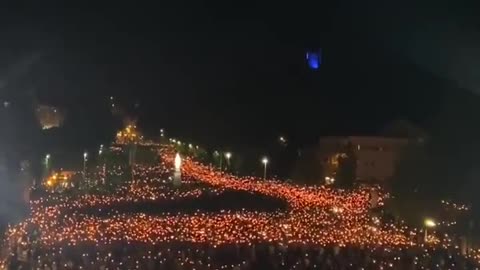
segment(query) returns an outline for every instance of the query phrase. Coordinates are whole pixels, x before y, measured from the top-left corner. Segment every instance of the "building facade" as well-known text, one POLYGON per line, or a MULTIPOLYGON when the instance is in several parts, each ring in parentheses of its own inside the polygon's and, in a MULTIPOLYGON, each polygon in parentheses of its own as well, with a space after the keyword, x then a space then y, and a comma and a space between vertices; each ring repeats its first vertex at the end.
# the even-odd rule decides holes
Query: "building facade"
POLYGON ((409 139, 403 138, 395 138, 375 136, 349 136, 347 137, 324 137, 320 139, 318 152, 322 163, 323 172, 326 182, 329 182, 337 176, 341 159, 346 157, 348 152, 353 154, 356 161, 355 176, 357 181, 383 183, 394 175, 397 162, 403 148, 409 143, 409 139))

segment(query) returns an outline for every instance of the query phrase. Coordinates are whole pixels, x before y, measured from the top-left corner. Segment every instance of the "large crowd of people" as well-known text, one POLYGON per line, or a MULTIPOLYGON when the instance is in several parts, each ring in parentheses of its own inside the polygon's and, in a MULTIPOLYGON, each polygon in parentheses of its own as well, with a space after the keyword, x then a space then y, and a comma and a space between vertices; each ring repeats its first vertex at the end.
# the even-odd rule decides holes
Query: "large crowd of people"
MULTIPOLYGON (((136 166, 133 171, 133 178, 110 194, 50 194, 31 200, 31 217, 7 230, 1 265, 8 269, 233 269, 474 269, 480 258, 461 256, 459 248, 448 244, 449 239, 431 234, 428 242, 419 241, 423 235, 420 231, 401 225, 381 222, 378 218, 370 214, 370 208, 382 205, 385 195, 375 188, 360 188, 349 192, 322 187, 304 187, 277 181, 234 176, 186 158, 182 165, 183 186, 175 188, 171 183, 173 156, 171 149, 166 148, 159 152, 162 162, 155 166, 136 166), (248 193, 261 199, 246 209, 227 209, 226 195, 248 193), (215 211, 205 211, 201 208, 206 205, 205 197, 223 198, 215 211), (281 206, 269 208, 253 206, 279 202, 281 206), (184 211, 181 205, 188 205, 196 211, 184 211), (161 210, 152 212, 146 209, 158 208, 161 210)), ((250 200, 247 196, 241 200, 250 200)))
POLYGON ((459 255, 458 250, 454 249, 414 248, 403 249, 376 247, 350 247, 306 245, 280 245, 273 243, 261 243, 246 245, 225 245, 218 247, 213 247, 209 245, 171 243, 167 245, 119 244, 106 246, 100 245, 84 245, 45 249, 35 246, 18 246, 7 261, 7 269, 24 269, 59 270, 81 269, 102 270, 108 269, 183 270, 231 269, 236 270, 280 270, 295 269, 300 270, 327 269, 400 269, 404 270, 425 269, 479 269, 475 261, 459 255))

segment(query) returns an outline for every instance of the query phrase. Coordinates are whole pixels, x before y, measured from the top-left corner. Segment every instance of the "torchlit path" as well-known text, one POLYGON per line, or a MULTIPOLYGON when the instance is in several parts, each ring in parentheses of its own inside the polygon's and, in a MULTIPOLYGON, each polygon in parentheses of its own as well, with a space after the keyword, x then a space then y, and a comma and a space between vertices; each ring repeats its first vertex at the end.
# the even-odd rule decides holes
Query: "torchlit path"
MULTIPOLYGON (((359 190, 347 193, 325 188, 306 188, 274 181, 265 181, 253 178, 241 178, 219 172, 210 167, 202 165, 187 158, 182 167, 182 173, 185 178, 201 181, 213 186, 212 190, 231 189, 259 193, 288 201, 289 209, 285 212, 268 213, 254 212, 231 212, 227 211, 216 214, 197 213, 190 215, 185 214, 152 216, 141 214, 118 214, 106 218, 87 215, 75 215, 75 209, 104 205, 112 205, 119 202, 133 202, 153 200, 173 200, 184 197, 197 197, 202 193, 201 189, 185 192, 158 189, 145 182, 135 181, 119 195, 105 196, 86 195, 76 200, 63 199, 61 203, 50 206, 43 201, 32 202, 32 218, 12 229, 9 234, 14 235, 23 232, 29 222, 40 226, 42 244, 53 245, 61 243, 74 244, 87 241, 98 243, 108 243, 119 240, 147 242, 153 244, 172 241, 207 242, 216 245, 227 243, 247 243, 259 241, 272 241, 286 243, 311 243, 324 245, 328 244, 383 245, 411 245, 404 231, 395 227, 382 228, 375 225, 368 215, 369 203, 369 190, 359 190)), ((166 172, 173 164, 173 154, 168 151, 162 151, 162 156, 165 163, 160 166, 159 172, 166 172)))
MULTIPOLYGON (((31 202, 32 214, 30 218, 8 230, 5 243, 9 243, 26 234, 27 228, 33 225, 40 229, 40 243, 45 246, 74 245, 82 243, 90 243, 98 245, 114 243, 118 241, 154 244, 177 242, 208 243, 214 246, 235 243, 251 244, 256 242, 297 243, 324 245, 334 244, 341 246, 350 245, 380 247, 404 247, 414 245, 415 232, 389 225, 379 225, 369 214, 370 203, 369 198, 370 190, 363 189, 347 192, 321 187, 303 187, 271 180, 265 180, 252 177, 238 177, 221 172, 186 158, 182 165, 182 175, 188 181, 200 181, 209 185, 209 192, 219 193, 225 190, 238 190, 267 195, 285 200, 289 206, 287 210, 271 213, 251 211, 223 211, 216 213, 173 214, 149 215, 141 213, 131 214, 112 213, 106 216, 97 216, 78 212, 79 209, 112 206, 122 202, 132 203, 149 201, 174 200, 199 197, 208 188, 199 188, 187 191, 178 190, 151 184, 160 180, 160 175, 169 175, 173 167, 174 153, 169 149, 160 150, 162 163, 154 167, 137 167, 135 173, 135 180, 113 195, 85 195, 76 199, 54 196, 31 202)), ((382 203, 383 195, 379 195, 379 203, 382 203)))
MULTIPOLYGON (((271 180, 267 181, 252 177, 238 177, 218 171, 211 167, 203 165, 187 158, 182 166, 182 175, 204 182, 215 187, 259 193, 270 196, 283 199, 289 203, 289 210, 285 213, 279 213, 272 215, 257 213, 252 217, 250 213, 246 215, 235 214, 235 218, 239 217, 248 222, 245 226, 234 231, 246 231, 250 228, 254 228, 253 232, 217 242, 217 244, 228 242, 273 241, 288 243, 310 243, 323 245, 330 244, 345 245, 349 244, 360 245, 380 245, 397 246, 414 245, 407 239, 405 231, 393 227, 381 228, 376 226, 368 214, 370 203, 369 197, 370 189, 360 189, 353 192, 342 192, 322 187, 302 187, 271 180)), ((173 154, 167 151, 163 151, 162 156, 167 163, 173 163, 173 154)), ((220 231, 231 232, 230 228, 221 226, 220 231)), ((233 223, 238 222, 234 218, 233 223)), ((381 204, 382 197, 379 198, 381 204)))

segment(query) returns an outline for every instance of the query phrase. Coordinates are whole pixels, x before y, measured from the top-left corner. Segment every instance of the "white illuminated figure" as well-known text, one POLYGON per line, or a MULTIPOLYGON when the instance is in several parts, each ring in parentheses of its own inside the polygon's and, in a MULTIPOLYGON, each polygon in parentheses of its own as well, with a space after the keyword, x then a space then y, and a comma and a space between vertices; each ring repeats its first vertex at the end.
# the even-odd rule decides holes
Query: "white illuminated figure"
POLYGON ((179 154, 180 153, 177 153, 175 159, 174 163, 175 167, 175 169, 173 181, 173 185, 177 187, 181 185, 181 158, 179 154))

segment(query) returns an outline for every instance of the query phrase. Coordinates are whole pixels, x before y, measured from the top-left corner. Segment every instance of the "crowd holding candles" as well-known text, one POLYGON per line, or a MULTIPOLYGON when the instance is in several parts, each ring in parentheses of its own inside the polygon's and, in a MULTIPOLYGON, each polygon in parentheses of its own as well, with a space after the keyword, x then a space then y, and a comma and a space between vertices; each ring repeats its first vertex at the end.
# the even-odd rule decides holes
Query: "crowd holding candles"
MULTIPOLYGON (((435 235, 433 231, 429 233, 430 241, 424 241, 421 233, 404 225, 380 222, 371 212, 372 207, 381 206, 387 195, 374 187, 362 188, 346 191, 325 187, 306 187, 263 178, 235 176, 185 157, 178 167, 182 176, 182 187, 169 186, 172 177, 176 154, 170 147, 164 147, 159 150, 162 162, 155 166, 134 165, 133 178, 111 194, 87 194, 72 196, 52 194, 31 201, 31 215, 23 222, 9 228, 4 243, 9 255, 4 256, 3 265, 19 261, 22 253, 28 250, 26 264, 37 269, 54 269, 316 269, 426 269, 437 266, 441 269, 459 269, 460 264, 467 266, 479 260, 478 254, 472 253, 469 258, 460 256, 458 248, 450 244, 448 237, 435 235), (163 213, 156 215, 141 213, 120 213, 113 208, 99 216, 84 209, 101 211, 115 205, 148 202, 176 201, 196 199, 206 193, 221 194, 227 190, 241 191, 281 199, 287 203, 288 208, 270 212, 247 210, 236 211, 226 210, 215 213, 199 211, 192 213, 163 213)), ((268 160, 264 162, 266 170, 268 160)))

